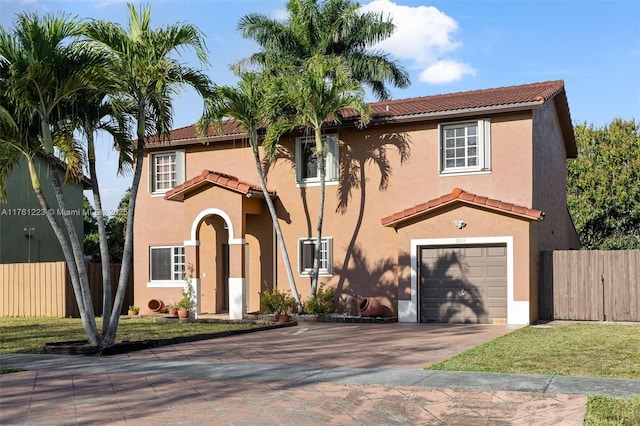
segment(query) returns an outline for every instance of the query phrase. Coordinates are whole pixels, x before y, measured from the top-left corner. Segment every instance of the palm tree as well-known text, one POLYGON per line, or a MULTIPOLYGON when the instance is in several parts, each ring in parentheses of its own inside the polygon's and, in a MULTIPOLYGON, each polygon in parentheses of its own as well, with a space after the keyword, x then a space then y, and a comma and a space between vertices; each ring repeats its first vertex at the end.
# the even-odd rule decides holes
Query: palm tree
MULTIPOLYGON (((287 5, 289 19, 283 22, 271 19, 262 14, 249 14, 242 18, 238 25, 244 37, 252 39, 260 45, 262 50, 236 65, 242 69, 247 63, 257 65, 268 75, 288 75, 289 82, 278 89, 283 91, 282 100, 288 100, 291 111, 301 115, 295 121, 290 118, 281 124, 280 129, 291 129, 302 126, 314 130, 316 145, 315 154, 318 160, 320 183, 320 203, 313 269, 311 276, 312 298, 317 286, 325 191, 325 149, 320 130, 324 121, 330 119, 339 121, 339 109, 333 106, 347 107, 353 101, 357 111, 362 112, 361 125, 369 121, 369 110, 361 102, 364 96, 363 86, 368 87, 380 100, 389 98, 390 94, 384 83, 388 82, 397 87, 407 87, 410 83, 407 72, 383 52, 370 49, 376 43, 389 37, 395 29, 394 25, 381 14, 359 12, 359 5, 348 0, 290 0, 287 5), (321 90, 315 95, 311 92, 321 90)), ((274 128, 274 135, 282 131, 274 128)))
MULTIPOLYGON (((104 58, 100 53, 85 49, 76 42, 84 26, 67 15, 46 15, 42 19, 35 14, 25 13, 18 16, 13 34, 0 27, 0 89, 6 109, 12 117, 14 126, 9 125, 8 129, 18 129, 17 135, 11 132, 3 133, 3 138, 9 142, 6 149, 8 153, 21 152, 29 165, 33 188, 42 207, 48 212, 48 203, 43 195, 33 169, 33 155, 42 150, 48 162, 49 175, 59 210, 68 211, 58 171, 59 163, 55 155, 55 149, 59 150, 67 161, 67 178, 74 174, 81 174, 81 151, 71 136, 71 130, 65 113, 71 105, 74 97, 95 87, 100 71, 104 64, 104 58), (39 126, 38 134, 31 133, 34 120, 39 126), (29 134, 21 135, 24 130, 29 130, 29 134)), ((70 274, 84 329, 90 345, 97 345, 99 340, 91 299, 81 243, 74 226, 70 215, 62 214, 63 231, 52 214, 46 214, 61 245, 70 274)))
POLYGON ((260 184, 271 216, 277 239, 281 249, 287 275, 292 293, 300 313, 302 309, 302 304, 297 289, 289 256, 273 201, 268 192, 259 151, 258 132, 261 122, 266 123, 267 114, 265 101, 268 94, 266 89, 267 83, 261 80, 257 73, 241 73, 237 88, 228 86, 218 86, 215 95, 207 100, 207 110, 199 122, 198 127, 200 133, 205 134, 210 124, 214 121, 218 122, 224 117, 236 119, 248 132, 260 184))
POLYGON ((262 14, 250 14, 243 17, 238 25, 244 37, 252 39, 260 45, 263 50, 249 57, 248 61, 269 70, 279 70, 284 62, 300 68, 304 61, 315 55, 341 56, 350 68, 353 78, 368 87, 379 100, 389 99, 390 93, 384 82, 390 83, 396 87, 402 88, 410 86, 409 74, 386 53, 370 49, 375 44, 391 36, 395 30, 395 25, 381 14, 359 12, 359 4, 346 0, 290 0, 287 5, 289 19, 284 22, 272 19, 262 14))
MULTIPOLYGON (((77 128, 85 137, 87 144, 87 157, 95 210, 99 241, 99 246, 103 285, 103 293, 102 314, 104 318, 111 318, 112 305, 110 255, 107 237, 107 226, 105 221, 100 192, 99 181, 96 168, 96 155, 94 134, 99 131, 107 132, 114 139, 114 149, 119 153, 118 172, 122 174, 127 172, 133 164, 131 141, 129 135, 129 115, 126 111, 127 107, 131 109, 131 105, 123 105, 117 97, 109 96, 109 87, 113 87, 113 80, 109 81, 109 74, 105 72, 105 81, 102 87, 105 91, 96 92, 78 97, 77 102, 82 107, 74 112, 73 118, 77 128)), ((106 336, 110 321, 103 321, 102 332, 106 336)))
POLYGON ((103 344, 108 345, 113 343, 126 288, 127 280, 132 260, 133 224, 136 200, 142 169, 144 155, 145 139, 153 134, 162 137, 168 134, 172 126, 173 109, 171 96, 183 85, 190 86, 204 96, 212 94, 212 85, 208 77, 200 71, 185 65, 176 59, 176 55, 185 50, 193 50, 202 64, 207 63, 207 52, 202 34, 196 26, 185 24, 176 24, 156 29, 151 29, 150 6, 142 7, 137 11, 134 5, 128 4, 130 14, 127 31, 117 24, 94 21, 87 26, 86 34, 92 48, 108 55, 110 62, 108 69, 119 81, 118 94, 135 105, 134 118, 137 125, 136 155, 127 220, 125 242, 120 276, 112 313, 103 344))
POLYGON ((317 160, 320 183, 320 194, 313 267, 311 275, 311 296, 315 297, 318 281, 324 211, 326 170, 325 169, 326 148, 322 135, 323 124, 332 122, 338 125, 341 121, 341 111, 348 108, 360 114, 359 125, 367 125, 370 119, 370 110, 364 99, 364 90, 359 82, 352 78, 349 66, 339 57, 317 55, 305 61, 299 73, 287 73, 274 80, 273 96, 270 104, 287 113, 268 128, 265 144, 269 147, 277 143, 283 133, 298 129, 302 129, 313 133, 315 142, 314 154, 317 160))

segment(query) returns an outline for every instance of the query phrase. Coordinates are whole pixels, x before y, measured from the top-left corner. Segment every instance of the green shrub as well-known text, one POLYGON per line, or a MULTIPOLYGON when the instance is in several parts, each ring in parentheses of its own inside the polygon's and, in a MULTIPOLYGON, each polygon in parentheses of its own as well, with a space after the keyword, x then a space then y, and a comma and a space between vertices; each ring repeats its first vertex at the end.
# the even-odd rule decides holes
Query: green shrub
POLYGON ((291 313, 295 305, 295 300, 289 291, 285 292, 281 292, 276 288, 271 291, 267 290, 260 293, 261 299, 260 306, 261 304, 261 313, 265 314, 282 313, 291 313))
POLYGON ((314 294, 306 301, 304 306, 307 313, 317 315, 321 315, 331 313, 333 309, 335 290, 334 288, 329 288, 325 290, 323 283, 317 288, 315 296, 314 294))

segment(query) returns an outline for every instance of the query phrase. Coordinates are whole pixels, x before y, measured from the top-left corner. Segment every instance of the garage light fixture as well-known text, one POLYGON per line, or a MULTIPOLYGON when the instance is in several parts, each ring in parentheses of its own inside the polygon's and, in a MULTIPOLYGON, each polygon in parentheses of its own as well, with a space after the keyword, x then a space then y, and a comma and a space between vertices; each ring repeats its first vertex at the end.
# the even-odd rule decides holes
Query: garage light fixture
POLYGON ((459 229, 463 229, 468 224, 462 220, 454 220, 453 222, 455 226, 459 229))

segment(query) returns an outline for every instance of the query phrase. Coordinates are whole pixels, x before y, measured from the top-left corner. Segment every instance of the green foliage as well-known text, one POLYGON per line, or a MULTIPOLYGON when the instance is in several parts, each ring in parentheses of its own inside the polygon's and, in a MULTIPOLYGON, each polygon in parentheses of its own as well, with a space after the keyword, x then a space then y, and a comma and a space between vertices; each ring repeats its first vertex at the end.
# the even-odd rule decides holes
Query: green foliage
POLYGON ((250 62, 259 64, 266 69, 278 71, 288 67, 299 68, 304 61, 314 56, 340 56, 347 64, 354 79, 361 82, 369 88, 374 96, 381 100, 391 98, 391 93, 384 83, 389 83, 396 87, 408 87, 410 83, 408 73, 393 59, 386 53, 374 48, 376 44, 392 35, 396 28, 389 18, 374 12, 362 13, 359 4, 350 0, 289 0, 286 7, 289 16, 286 21, 277 20, 261 14, 250 14, 243 17, 238 24, 238 28, 242 31, 243 37, 256 41, 262 49, 250 57, 250 62))
POLYGON ((195 301, 195 292, 194 288, 191 283, 191 279, 187 278, 185 281, 185 286, 182 290, 182 299, 175 304, 176 308, 184 310, 190 310, 194 307, 195 301))
MULTIPOLYGON (((105 217, 107 234, 107 241, 109 249, 110 258, 112 263, 122 263, 128 208, 130 197, 130 189, 128 189, 119 203, 118 208, 114 215, 110 217, 105 217)), ((85 255, 90 257, 92 262, 97 263, 101 262, 99 242, 99 238, 95 216, 95 211, 85 196, 83 200, 84 212, 84 225, 85 233, 83 245, 85 255)))
POLYGON ((618 118, 602 128, 597 128, 592 125, 582 124, 574 127, 578 150, 578 157, 568 163, 567 197, 569 209, 571 213, 583 247, 589 249, 640 249, 640 124, 633 120, 627 121, 618 118))
POLYGON ((90 203, 87 197, 83 195, 83 214, 84 232, 85 236, 95 233, 97 233, 98 229, 97 221, 95 217, 95 211, 93 207, 90 203))
POLYGON ((628 425, 628 426, 640 424, 640 396, 628 398, 615 398, 600 396, 589 396, 584 423, 585 426, 598 426, 609 425, 613 426, 628 425))
POLYGON ((139 307, 134 305, 129 305, 129 306, 128 310, 130 311, 139 312, 139 307))
POLYGON ((281 292, 276 288, 271 291, 267 290, 260 293, 261 299, 261 313, 265 314, 280 313, 291 313, 295 305, 295 300, 289 291, 285 292, 281 292))
POLYGON ((334 301, 335 289, 331 288, 325 289, 325 284, 323 283, 318 288, 315 294, 308 299, 305 304, 305 311, 310 314, 319 315, 327 314, 333 311, 334 307, 334 301))
POLYGON ((110 255, 112 263, 122 263, 123 258, 124 246, 126 231, 126 226, 131 190, 127 189, 121 200, 115 213, 112 217, 110 217, 107 223, 108 242, 110 255))

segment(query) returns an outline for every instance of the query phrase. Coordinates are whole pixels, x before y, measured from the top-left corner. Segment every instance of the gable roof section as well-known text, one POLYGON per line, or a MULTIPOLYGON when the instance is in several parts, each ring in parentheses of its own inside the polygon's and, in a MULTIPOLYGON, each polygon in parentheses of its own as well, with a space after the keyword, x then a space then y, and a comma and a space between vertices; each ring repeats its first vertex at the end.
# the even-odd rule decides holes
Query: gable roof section
MULTIPOLYGON (((265 198, 260 186, 258 185, 245 182, 233 176, 204 169, 201 174, 168 191, 165 195, 165 199, 175 201, 183 201, 186 194, 207 185, 215 185, 244 195, 248 198, 254 197, 261 198, 265 198)), ((275 191, 268 191, 272 198, 276 196, 275 191)))
POLYGON ((469 193, 459 188, 455 188, 450 194, 446 194, 440 197, 404 210, 397 212, 390 216, 381 219, 382 225, 393 227, 403 222, 435 211, 455 203, 460 203, 495 211, 501 213, 507 213, 525 219, 542 221, 544 217, 544 212, 537 210, 490 198, 469 193))
MULTIPOLYGON (((407 118, 412 116, 421 117, 431 115, 467 114, 476 111, 484 112, 491 109, 501 110, 511 108, 525 109, 538 106, 542 104, 564 90, 564 84, 562 80, 505 87, 445 94, 380 102, 370 104, 373 117, 380 118, 407 118)), ((343 114, 344 118, 357 118, 357 114, 352 110, 345 110, 343 114)))
MULTIPOLYGON (((372 111, 372 123, 398 122, 467 116, 492 113, 527 110, 538 108, 551 99, 555 98, 556 106, 569 156, 575 149, 575 139, 567 100, 563 80, 552 81, 505 87, 428 96, 371 103, 369 105, 372 111)), ((173 146, 190 144, 205 141, 210 142, 248 138, 246 131, 236 120, 227 120, 221 123, 221 127, 210 125, 205 139, 198 137, 195 124, 171 131, 168 144, 173 146)), ((350 122, 357 120, 359 116, 354 110, 346 109, 342 111, 343 121, 350 122)), ((150 142, 146 145, 151 148, 165 146, 168 142, 150 142)))

